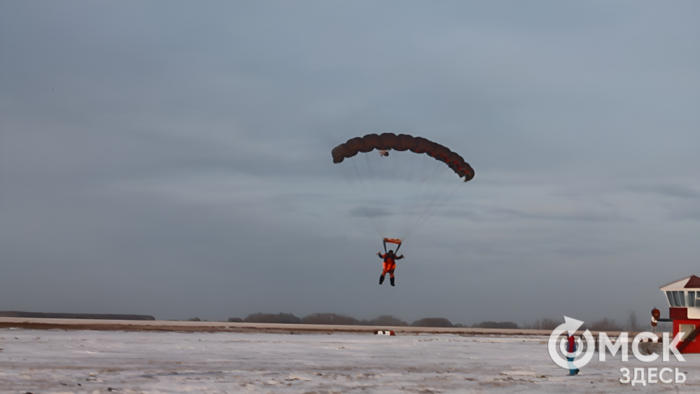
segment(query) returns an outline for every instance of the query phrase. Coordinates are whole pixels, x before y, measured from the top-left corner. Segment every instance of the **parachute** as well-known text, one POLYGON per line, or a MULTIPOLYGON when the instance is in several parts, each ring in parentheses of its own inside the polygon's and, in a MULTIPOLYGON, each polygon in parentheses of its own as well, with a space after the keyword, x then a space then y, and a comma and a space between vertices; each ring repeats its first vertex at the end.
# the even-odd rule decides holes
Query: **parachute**
POLYGON ((344 143, 337 146, 331 152, 334 163, 342 163, 344 159, 353 157, 359 153, 367 153, 373 150, 387 151, 391 149, 402 152, 409 150, 414 153, 421 154, 423 153, 445 163, 461 178, 463 177, 465 182, 471 180, 474 176, 474 171, 469 164, 467 164, 461 156, 446 147, 421 137, 415 137, 404 134, 383 133, 382 135, 371 134, 360 137, 353 138, 344 143))
POLYGON ((386 250, 386 243, 392 243, 399 246, 409 236, 413 229, 427 220, 456 190, 460 182, 455 182, 455 177, 461 178, 466 182, 474 178, 474 170, 461 156, 444 146, 422 137, 415 137, 405 134, 384 133, 380 135, 372 134, 353 138, 333 148, 331 152, 334 164, 338 164, 355 194, 361 196, 360 206, 357 199, 347 202, 356 206, 351 211, 352 216, 361 216, 370 218, 383 241, 386 250))

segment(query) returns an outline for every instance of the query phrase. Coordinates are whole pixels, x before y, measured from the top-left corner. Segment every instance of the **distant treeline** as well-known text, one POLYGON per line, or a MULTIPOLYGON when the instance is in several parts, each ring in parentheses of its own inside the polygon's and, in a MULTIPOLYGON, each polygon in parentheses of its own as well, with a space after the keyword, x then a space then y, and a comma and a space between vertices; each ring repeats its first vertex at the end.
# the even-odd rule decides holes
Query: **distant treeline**
MULTIPOLYGON (((360 319, 345 315, 332 313, 316 313, 300 318, 292 314, 284 313, 273 314, 265 313, 256 313, 243 318, 229 318, 228 322, 271 323, 334 325, 394 326, 441 327, 462 327, 508 329, 529 329, 552 330, 563 323, 563 319, 556 319, 544 318, 529 324, 525 323, 521 325, 508 321, 504 322, 486 321, 468 326, 460 324, 453 324, 449 319, 436 317, 419 319, 409 324, 405 321, 391 315, 383 315, 370 320, 360 319)), ((637 323, 636 315, 632 311, 626 324, 621 324, 612 319, 606 318, 582 325, 582 330, 589 329, 593 331, 622 331, 626 330, 641 331, 648 328, 641 326, 637 323)), ((199 320, 197 317, 189 320, 199 320)))
MULTIPOLYGON (((431 318, 423 318, 410 323, 391 315, 384 315, 368 320, 360 320, 350 316, 332 313, 316 313, 300 318, 292 314, 286 313, 271 314, 267 313, 256 313, 243 318, 229 318, 227 322, 272 323, 295 324, 332 325, 392 326, 441 327, 470 327, 459 324, 454 324, 446 318, 435 317, 431 318)), ((57 313, 23 312, 19 311, 0 311, 0 317, 52 318, 65 319, 98 319, 121 320, 155 320, 153 316, 147 315, 103 314, 57 313)), ((581 325, 582 330, 588 329, 592 331, 623 331, 627 330, 635 332, 647 330, 651 328, 649 324, 639 325, 635 312, 631 312, 625 324, 619 323, 613 319, 606 318, 581 325)), ((513 322, 504 322, 486 321, 471 325, 471 328, 524 329, 552 330, 563 323, 563 319, 556 319, 544 318, 531 323, 526 323, 519 325, 513 322)), ((197 317, 189 319, 191 321, 202 321, 197 317)), ((669 327, 659 328, 663 330, 669 327)))
MULTIPOLYGON (((239 318, 228 318, 229 322, 271 323, 304 324, 327 325, 353 325, 376 326, 409 326, 406 321, 390 315, 384 315, 368 320, 364 319, 360 320, 350 316, 332 313, 316 313, 300 318, 292 314, 282 313, 277 314, 259 313, 255 313, 250 315, 243 319, 239 318)), ((460 327, 463 325, 458 324, 454 324, 445 318, 425 318, 414 321, 410 326, 430 327, 460 327)))
POLYGON ((113 314, 96 314, 74 313, 51 313, 33 312, 11 311, 0 311, 0 317, 11 317, 34 318, 74 319, 91 319, 114 320, 155 320, 154 316, 146 315, 113 314))
MULTIPOLYGON (((330 325, 353 325, 376 326, 405 326, 428 327, 465 327, 461 324, 453 324, 449 319, 437 317, 419 319, 409 324, 405 321, 391 315, 383 315, 373 319, 367 320, 364 319, 360 320, 350 316, 340 314, 328 313, 316 313, 300 318, 292 314, 281 313, 277 314, 257 313, 250 315, 243 319, 239 318, 228 318, 229 322, 272 323, 305 324, 330 325)), ((477 328, 496 328, 515 329, 519 328, 517 324, 512 322, 495 322, 487 321, 471 326, 477 328)))
MULTIPOLYGON (((529 329, 550 330, 554 329, 564 322, 560 320, 545 318, 544 319, 538 320, 531 324, 524 323, 520 327, 518 324, 511 322, 498 322, 488 321, 472 325, 475 328, 486 328, 519 329, 529 329)), ((604 318, 604 319, 590 323, 589 325, 584 324, 582 327, 583 330, 588 329, 595 331, 623 331, 623 326, 619 324, 613 319, 604 318)), ((633 325, 636 332, 637 324, 633 325)))
MULTIPOLYGON (((639 324, 635 311, 630 313, 625 323, 620 323, 613 319, 605 318, 589 323, 585 323, 581 326, 580 330, 603 331, 624 331, 628 330, 633 332, 637 332, 651 329, 650 323, 644 324, 639 324)), ((522 329, 535 329, 552 330, 563 323, 563 319, 553 319, 545 318, 530 324, 523 324, 522 329)))
POLYGON ((520 328, 516 323, 510 322, 502 322, 487 321, 472 325, 473 328, 489 328, 510 329, 516 329, 520 328))

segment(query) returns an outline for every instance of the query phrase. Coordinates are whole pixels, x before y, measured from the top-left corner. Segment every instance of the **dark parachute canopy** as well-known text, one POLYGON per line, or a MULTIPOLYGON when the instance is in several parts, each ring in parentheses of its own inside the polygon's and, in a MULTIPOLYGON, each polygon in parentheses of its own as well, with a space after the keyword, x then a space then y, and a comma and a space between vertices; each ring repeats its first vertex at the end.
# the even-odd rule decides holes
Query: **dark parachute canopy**
POLYGON ((344 143, 337 146, 331 152, 334 163, 342 163, 344 159, 353 157, 359 153, 365 153, 375 150, 388 150, 405 151, 409 150, 414 153, 421 154, 425 154, 438 160, 444 163, 466 182, 472 179, 475 174, 472 168, 459 154, 452 152, 449 148, 431 141, 422 137, 415 137, 405 134, 384 133, 380 135, 374 134, 369 134, 362 137, 353 138, 344 143))
POLYGON ((344 194, 343 204, 347 204, 350 217, 364 217, 369 218, 383 241, 400 245, 413 231, 437 211, 462 184, 455 181, 455 174, 466 182, 474 178, 474 170, 460 155, 441 145, 424 138, 404 134, 382 133, 353 138, 331 150, 334 163, 346 163, 336 166, 343 174, 351 189, 360 199, 344 194))

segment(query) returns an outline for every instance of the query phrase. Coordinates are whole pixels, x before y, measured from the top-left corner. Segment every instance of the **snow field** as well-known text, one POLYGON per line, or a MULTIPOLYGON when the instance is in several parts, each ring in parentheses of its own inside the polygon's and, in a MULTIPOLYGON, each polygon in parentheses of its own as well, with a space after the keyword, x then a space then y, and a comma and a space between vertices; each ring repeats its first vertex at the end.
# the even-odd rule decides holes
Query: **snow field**
POLYGON ((0 329, 0 393, 239 393, 469 393, 492 392, 512 393, 613 392, 700 392, 700 355, 687 355, 685 363, 676 362, 647 364, 634 360, 623 363, 618 356, 602 364, 595 358, 577 377, 570 377, 550 360, 546 347, 547 337, 502 337, 439 335, 388 336, 351 334, 319 334, 299 335, 281 334, 82 331, 0 329), (685 384, 657 384, 644 387, 619 383, 621 367, 678 367, 688 375, 685 384))

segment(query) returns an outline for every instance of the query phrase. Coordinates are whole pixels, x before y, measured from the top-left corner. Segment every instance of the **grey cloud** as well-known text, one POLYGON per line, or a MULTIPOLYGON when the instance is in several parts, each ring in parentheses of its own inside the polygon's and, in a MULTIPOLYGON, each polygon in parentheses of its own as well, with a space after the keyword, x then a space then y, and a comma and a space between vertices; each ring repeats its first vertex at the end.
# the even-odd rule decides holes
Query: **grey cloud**
POLYGON ((693 204, 688 204, 676 205, 668 208, 669 212, 669 218, 676 220, 700 220, 700 207, 695 203, 693 204))
POLYGON ((633 186, 629 189, 638 192, 643 192, 652 193, 675 198, 695 200, 700 200, 700 191, 692 186, 677 183, 659 182, 661 183, 633 186))
POLYGON ((432 315, 466 323, 489 319, 522 321, 566 313, 578 317, 612 317, 662 301, 654 286, 689 274, 697 267, 697 219, 700 115, 697 38, 700 34, 698 3, 608 2, 442 2, 428 6, 420 2, 244 2, 196 5, 169 2, 107 3, 65 1, 37 6, 22 2, 0 2, 0 262, 0 309, 25 309, 52 312, 144 313, 161 318, 224 318, 262 311, 304 314, 329 310, 368 319, 387 312, 408 321, 432 315), (379 237, 367 217, 385 217, 391 210, 376 206, 369 214, 346 191, 343 177, 332 164, 329 149, 350 137, 384 131, 423 135, 459 151, 478 174, 409 237, 395 290, 377 286, 379 237), (606 268, 606 278, 577 269, 581 265, 606 268), (508 290, 494 296, 494 282, 508 290), (609 303, 629 294, 629 302, 609 303), (590 294, 591 280, 600 291, 590 294))
POLYGON ((350 210, 350 216, 357 217, 364 217, 368 218, 377 217, 390 216, 393 214, 388 210, 378 207, 358 206, 360 207, 355 207, 350 210))
POLYGON ((572 221, 592 221, 597 222, 604 221, 629 221, 629 219, 613 211, 593 210, 588 209, 556 210, 550 210, 539 208, 505 209, 496 208, 490 208, 485 211, 485 215, 492 220, 506 220, 529 219, 555 220, 572 221))

